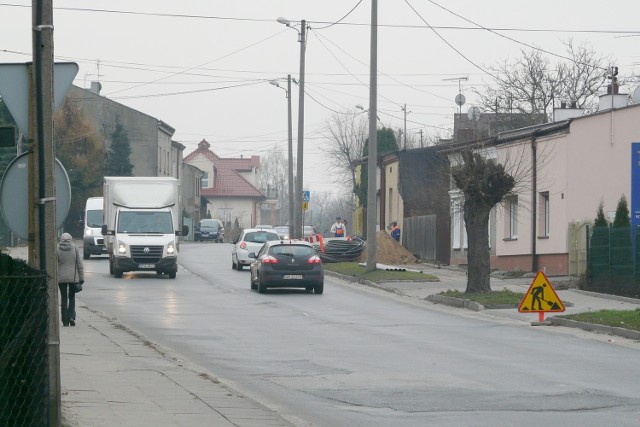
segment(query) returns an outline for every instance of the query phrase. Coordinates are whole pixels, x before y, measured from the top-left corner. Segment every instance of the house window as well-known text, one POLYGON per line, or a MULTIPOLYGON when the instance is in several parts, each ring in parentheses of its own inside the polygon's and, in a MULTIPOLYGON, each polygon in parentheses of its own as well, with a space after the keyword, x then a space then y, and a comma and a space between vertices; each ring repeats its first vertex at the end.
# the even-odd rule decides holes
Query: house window
POLYGON ((538 209, 538 214, 539 220, 538 229, 539 237, 548 237, 550 229, 549 214, 550 205, 549 204, 549 192, 542 192, 539 194, 538 209))
POLYGON ((201 188, 207 188, 209 187, 208 182, 208 172, 204 172, 201 179, 201 188))
POLYGON ((389 208, 389 220, 388 222, 395 220, 394 211, 393 193, 393 189, 389 187, 388 192, 388 203, 387 201, 389 208))
POLYGON ((452 245, 453 249, 461 249, 462 229, 463 226, 462 221, 462 206, 459 200, 454 200, 452 203, 452 226, 453 232, 452 245))
POLYGON ((505 239, 517 239, 518 235, 517 224, 518 226, 518 197, 514 196, 506 200, 505 225, 505 239))

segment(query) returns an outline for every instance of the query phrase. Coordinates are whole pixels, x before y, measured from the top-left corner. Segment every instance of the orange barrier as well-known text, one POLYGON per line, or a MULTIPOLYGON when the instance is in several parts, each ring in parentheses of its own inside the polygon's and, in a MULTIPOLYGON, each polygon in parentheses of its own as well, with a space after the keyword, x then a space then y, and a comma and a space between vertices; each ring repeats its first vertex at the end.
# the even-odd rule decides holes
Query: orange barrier
POLYGON ((321 252, 324 253, 324 244, 323 240, 322 235, 318 233, 317 236, 316 234, 320 246, 321 252))

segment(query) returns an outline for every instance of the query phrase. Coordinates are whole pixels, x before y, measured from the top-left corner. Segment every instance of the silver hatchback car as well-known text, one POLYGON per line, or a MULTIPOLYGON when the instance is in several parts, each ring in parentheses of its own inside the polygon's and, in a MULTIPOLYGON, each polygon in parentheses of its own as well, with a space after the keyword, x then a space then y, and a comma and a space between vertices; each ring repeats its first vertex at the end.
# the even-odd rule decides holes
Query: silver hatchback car
POLYGON ((262 229, 253 228, 251 229, 244 229, 239 238, 233 245, 231 257, 233 270, 241 271, 245 265, 249 266, 254 259, 247 257, 250 252, 257 253, 261 249, 265 242, 270 241, 280 240, 280 237, 277 232, 272 229, 262 229))

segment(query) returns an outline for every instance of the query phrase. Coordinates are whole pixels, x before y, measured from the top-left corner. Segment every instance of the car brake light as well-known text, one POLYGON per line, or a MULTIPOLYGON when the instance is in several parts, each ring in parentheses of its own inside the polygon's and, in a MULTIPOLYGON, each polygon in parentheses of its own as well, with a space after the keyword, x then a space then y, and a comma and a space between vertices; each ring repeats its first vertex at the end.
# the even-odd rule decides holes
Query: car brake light
POLYGON ((310 258, 309 257, 308 263, 311 264, 321 264, 321 258, 316 255, 315 255, 310 258))
POLYGON ((242 241, 239 245, 240 248, 242 249, 246 249, 247 247, 247 246, 246 242, 242 241))
POLYGON ((262 258, 261 262, 264 264, 277 264, 278 262, 278 260, 274 257, 269 255, 263 258, 262 258))

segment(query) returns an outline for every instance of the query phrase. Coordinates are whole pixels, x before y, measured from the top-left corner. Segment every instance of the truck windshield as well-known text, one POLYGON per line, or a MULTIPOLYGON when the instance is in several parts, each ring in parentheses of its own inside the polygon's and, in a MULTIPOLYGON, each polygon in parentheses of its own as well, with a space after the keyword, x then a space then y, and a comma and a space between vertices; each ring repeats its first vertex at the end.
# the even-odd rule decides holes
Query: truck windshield
POLYGON ((103 223, 103 212, 100 208, 100 210, 88 210, 86 213, 86 227, 93 228, 101 228, 103 223))
POLYGON ((173 234, 173 229, 172 220, 170 212, 153 212, 131 211, 120 211, 118 218, 117 233, 144 233, 173 234))

